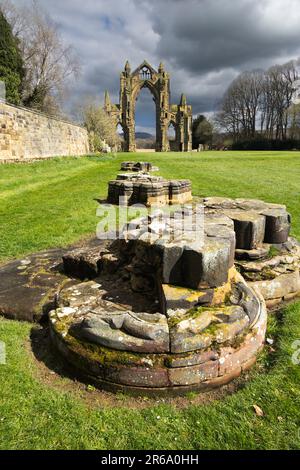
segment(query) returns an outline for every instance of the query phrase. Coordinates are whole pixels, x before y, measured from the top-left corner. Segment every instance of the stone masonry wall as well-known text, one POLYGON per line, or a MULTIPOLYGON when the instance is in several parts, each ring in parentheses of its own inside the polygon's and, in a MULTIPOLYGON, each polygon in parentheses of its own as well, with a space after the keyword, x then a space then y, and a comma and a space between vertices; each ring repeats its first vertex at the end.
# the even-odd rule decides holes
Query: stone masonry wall
POLYGON ((86 130, 82 127, 29 110, 13 106, 0 102, 0 161, 24 161, 32 159, 36 159, 59 156, 78 156, 88 154, 89 150, 88 135, 86 130))

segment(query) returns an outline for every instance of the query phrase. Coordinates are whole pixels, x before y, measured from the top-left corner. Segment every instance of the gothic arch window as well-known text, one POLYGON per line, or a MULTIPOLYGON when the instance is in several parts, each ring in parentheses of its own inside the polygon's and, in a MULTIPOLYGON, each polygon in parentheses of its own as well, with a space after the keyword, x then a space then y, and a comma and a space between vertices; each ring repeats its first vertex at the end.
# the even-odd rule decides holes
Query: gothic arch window
POLYGON ((151 80, 152 78, 152 74, 149 68, 145 66, 140 70, 139 76, 141 80, 151 80))
POLYGON ((118 140, 117 145, 119 151, 124 151, 125 147, 125 139, 124 130, 122 125, 119 121, 116 127, 116 132, 118 140))
POLYGON ((137 100, 142 89, 146 88, 150 91, 155 105, 154 116, 154 123, 151 129, 156 129, 156 151, 168 151, 172 144, 176 151, 181 150, 188 151, 191 147, 191 139, 192 111, 191 106, 186 105, 186 99, 183 94, 179 105, 174 105, 170 104, 170 78, 161 64, 157 72, 146 60, 142 64, 131 73, 131 68, 128 61, 120 77, 120 99, 118 104, 113 105, 110 101, 108 93, 105 96, 105 104, 104 109, 113 119, 120 120, 124 128, 124 133, 125 142, 124 147, 126 151, 133 152, 136 150, 135 126, 137 118, 136 107, 137 100), (168 130, 171 118, 173 126, 168 130))
POLYGON ((174 122, 172 121, 169 123, 167 135, 170 142, 175 142, 176 138, 176 126, 174 122))

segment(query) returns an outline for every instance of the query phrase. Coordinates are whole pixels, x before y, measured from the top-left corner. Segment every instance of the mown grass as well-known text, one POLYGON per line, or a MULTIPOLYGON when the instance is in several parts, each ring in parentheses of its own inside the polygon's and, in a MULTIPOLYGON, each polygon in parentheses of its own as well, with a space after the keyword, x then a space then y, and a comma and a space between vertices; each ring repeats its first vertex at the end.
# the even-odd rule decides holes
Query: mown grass
MULTIPOLYGON (((5 342, 7 350, 7 365, 0 365, 0 449, 297 449, 300 445, 300 366, 292 364, 293 342, 300 338, 300 302, 285 309, 279 323, 274 317, 270 322, 268 335, 276 339, 273 356, 263 355, 258 366, 251 374, 251 380, 235 394, 206 405, 190 405, 182 410, 169 404, 157 404, 144 409, 130 409, 120 406, 116 407, 88 406, 75 395, 48 387, 37 378, 35 362, 29 356, 24 347, 32 328, 30 324, 0 320, 0 339, 5 342), (262 418, 255 415, 253 404, 260 406, 266 415, 262 418)), ((170 177, 192 178, 194 194, 261 198, 269 201, 286 203, 294 218, 294 234, 300 237, 299 203, 300 181, 300 154, 279 152, 219 153, 210 152, 197 155, 161 154, 131 156, 127 154, 104 158, 60 159, 25 166, 7 165, 0 166, 0 207, 1 229, 0 252, 2 260, 24 255, 37 250, 70 243, 95 231, 97 221, 95 197, 105 196, 107 181, 115 176, 121 161, 131 159, 149 160, 161 167, 161 174, 170 177)))
POLYGON ((142 154, 136 155, 120 154, 116 157, 67 158, 35 163, 28 165, 0 165, 0 217, 1 223, 0 260, 16 257, 38 250, 54 246, 64 246, 88 234, 95 233, 97 221, 96 214, 97 202, 93 199, 106 196, 107 190, 107 181, 115 177, 121 161, 135 159, 150 160, 160 167, 162 175, 173 178, 191 178, 194 194, 201 196, 220 195, 231 197, 247 197, 260 198, 273 202, 285 202, 295 219, 294 233, 300 237, 300 223, 296 223, 300 216, 300 153, 296 152, 285 153, 275 152, 208 152, 201 154, 142 154))

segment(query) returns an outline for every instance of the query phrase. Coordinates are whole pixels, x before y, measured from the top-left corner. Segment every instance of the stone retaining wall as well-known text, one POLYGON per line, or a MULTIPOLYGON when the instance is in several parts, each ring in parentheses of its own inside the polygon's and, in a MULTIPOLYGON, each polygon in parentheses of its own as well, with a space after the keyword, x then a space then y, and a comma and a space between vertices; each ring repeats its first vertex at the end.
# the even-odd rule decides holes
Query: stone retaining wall
POLYGON ((84 155, 89 153, 89 144, 87 131, 83 128, 69 122, 49 117, 43 114, 26 109, 13 106, 0 102, 0 162, 23 161, 46 158, 57 156, 77 156, 84 155))

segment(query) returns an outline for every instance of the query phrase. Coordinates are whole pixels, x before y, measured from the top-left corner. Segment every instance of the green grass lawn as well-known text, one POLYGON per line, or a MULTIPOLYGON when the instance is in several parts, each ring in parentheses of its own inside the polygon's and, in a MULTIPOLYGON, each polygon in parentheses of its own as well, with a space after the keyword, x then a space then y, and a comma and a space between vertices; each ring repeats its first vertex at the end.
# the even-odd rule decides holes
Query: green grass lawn
MULTIPOLYGON (((274 351, 270 354, 264 353, 257 366, 251 373, 251 379, 240 387, 236 393, 205 405, 193 403, 193 396, 189 397, 189 405, 183 408, 173 406, 169 403, 151 401, 145 409, 125 406, 122 401, 116 406, 89 405, 76 394, 51 387, 41 380, 36 371, 37 365, 26 349, 32 325, 0 319, 0 339, 7 344, 7 365, 0 365, 0 449, 296 449, 300 447, 300 366, 292 364, 293 342, 300 339, 300 302, 284 309, 280 317, 271 316, 268 335, 275 339, 274 351), (263 409, 264 417, 257 417, 253 409, 254 403, 263 409)), ((0 259, 4 261, 50 247, 65 246, 95 232, 97 222, 95 198, 106 196, 108 180, 114 178, 123 160, 149 160, 160 167, 162 175, 173 178, 190 178, 193 183, 193 193, 199 196, 222 195, 232 197, 260 198, 271 202, 286 203, 293 217, 293 234, 300 238, 300 152, 208 152, 200 154, 140 154, 136 155, 120 154, 116 157, 66 158, 24 165, 0 165, 0 259)))

